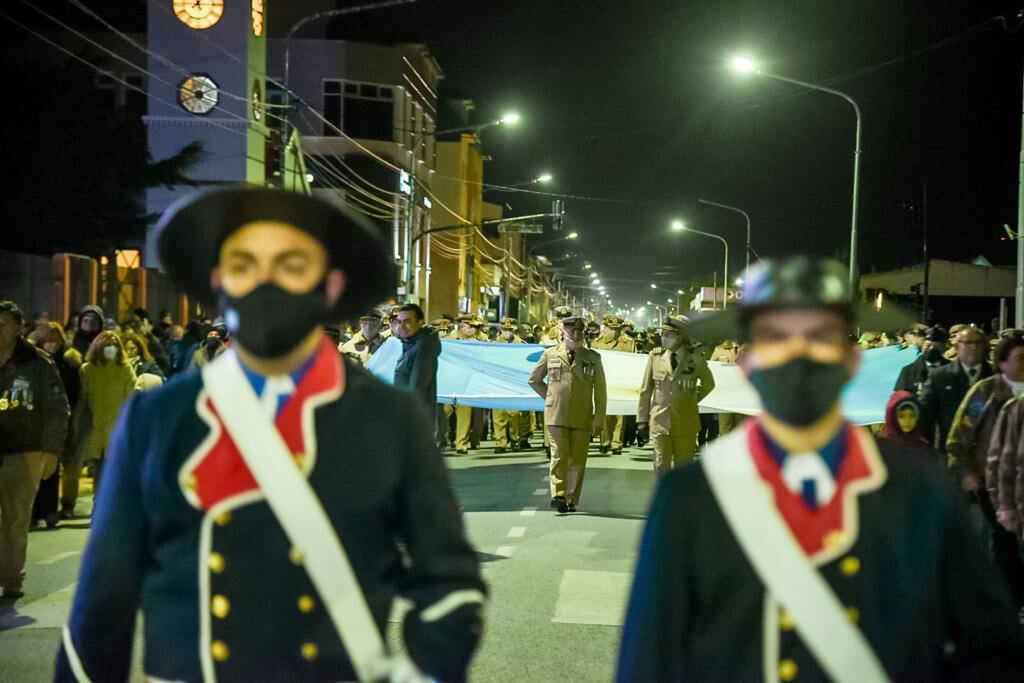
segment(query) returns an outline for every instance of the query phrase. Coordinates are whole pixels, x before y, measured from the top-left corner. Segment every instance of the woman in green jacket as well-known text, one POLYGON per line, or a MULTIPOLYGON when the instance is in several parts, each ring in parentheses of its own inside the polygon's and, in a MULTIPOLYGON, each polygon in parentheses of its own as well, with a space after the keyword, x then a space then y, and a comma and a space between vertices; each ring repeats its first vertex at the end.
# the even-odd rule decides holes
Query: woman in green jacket
POLYGON ((114 332, 106 331, 99 334, 90 345, 85 362, 80 370, 81 384, 80 400, 84 402, 90 417, 91 427, 83 443, 83 460, 89 463, 94 476, 94 498, 99 486, 100 474, 110 434, 117 420, 121 406, 135 389, 136 377, 126 357, 120 337, 114 332))

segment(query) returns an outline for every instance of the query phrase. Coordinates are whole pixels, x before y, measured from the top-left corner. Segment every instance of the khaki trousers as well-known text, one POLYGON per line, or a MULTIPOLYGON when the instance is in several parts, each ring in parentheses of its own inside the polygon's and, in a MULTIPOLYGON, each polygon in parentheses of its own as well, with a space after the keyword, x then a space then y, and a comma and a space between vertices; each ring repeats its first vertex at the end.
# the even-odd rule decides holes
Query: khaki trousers
POLYGON ((606 417, 603 429, 601 431, 601 447, 616 450, 621 450, 623 437, 624 415, 610 415, 606 417))
POLYGON ((545 428, 550 441, 551 450, 550 473, 550 486, 552 497, 564 496, 568 503, 575 505, 579 502, 585 473, 590 434, 590 429, 575 429, 550 425, 545 428))
POLYGON ((22 585, 33 502, 41 480, 43 465, 42 452, 8 454, 1 456, 0 467, 0 587, 18 591, 22 585))
POLYGON ((456 406, 456 441, 455 446, 456 450, 467 450, 478 447, 482 431, 483 421, 482 409, 478 409, 467 406, 456 406))
POLYGON ((493 410, 492 413, 494 437, 498 448, 507 448, 510 434, 512 439, 517 441, 521 438, 523 431, 521 426, 523 413, 516 411, 493 410))
POLYGON ((655 473, 659 476, 663 475, 673 468, 692 460, 696 451, 697 433, 684 432, 681 436, 665 434, 651 435, 651 441, 653 446, 654 456, 653 460, 655 473))

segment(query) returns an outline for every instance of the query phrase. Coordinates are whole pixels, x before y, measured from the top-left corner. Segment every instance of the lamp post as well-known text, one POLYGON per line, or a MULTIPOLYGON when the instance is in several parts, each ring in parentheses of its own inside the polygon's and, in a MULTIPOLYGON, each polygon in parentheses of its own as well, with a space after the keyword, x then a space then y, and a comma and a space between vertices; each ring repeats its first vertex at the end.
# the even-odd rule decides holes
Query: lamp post
POLYGON ((846 101, 853 107, 856 117, 856 125, 853 180, 850 241, 849 280, 850 290, 855 296, 859 296, 857 286, 858 277, 857 272, 857 229, 862 121, 860 108, 854 99, 846 93, 827 87, 763 71, 750 58, 736 57, 731 60, 730 66, 733 70, 744 73, 753 73, 764 77, 840 97, 846 101))
POLYGON ((751 250, 751 223, 749 215, 743 210, 737 207, 724 204, 701 198, 698 198, 698 202, 707 205, 712 206, 737 213, 741 214, 745 218, 746 224, 745 264, 745 271, 749 271, 751 250))
POLYGON ((579 236, 577 232, 570 232, 568 235, 536 244, 530 247, 527 252, 527 257, 529 258, 537 248, 567 240, 576 240, 579 236))
POLYGON ((690 232, 719 240, 723 243, 724 248, 723 295, 723 310, 727 309, 728 283, 728 243, 723 237, 688 227, 681 221, 673 221, 671 228, 678 232, 690 232))

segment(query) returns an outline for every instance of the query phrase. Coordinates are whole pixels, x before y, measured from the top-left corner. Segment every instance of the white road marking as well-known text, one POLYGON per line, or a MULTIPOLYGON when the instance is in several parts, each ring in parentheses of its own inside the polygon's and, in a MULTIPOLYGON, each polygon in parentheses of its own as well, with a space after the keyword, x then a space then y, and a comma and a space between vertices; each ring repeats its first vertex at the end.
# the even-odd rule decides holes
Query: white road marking
POLYGON ((68 558, 80 555, 82 551, 66 551, 58 554, 47 559, 36 562, 37 565, 51 565, 68 558))
POLYGON ((524 507, 520 513, 520 516, 535 516, 538 508, 530 506, 532 507, 524 507))
POLYGON ((536 496, 543 496, 548 494, 548 489, 546 488, 539 488, 534 490, 533 495, 536 496))
POLYGON ((547 482, 551 481, 550 480, 550 475, 544 475, 546 476, 542 477, 542 481, 547 482))
POLYGON ((631 573, 576 570, 564 570, 552 622, 560 623, 622 626, 632 577, 631 573))
POLYGON ((517 526, 510 529, 507 535, 508 538, 519 538, 524 536, 526 531, 527 527, 523 526, 517 526))
POLYGON ((516 548, 515 546, 500 546, 495 550, 495 554, 499 556, 507 557, 511 557, 514 552, 515 552, 516 548))

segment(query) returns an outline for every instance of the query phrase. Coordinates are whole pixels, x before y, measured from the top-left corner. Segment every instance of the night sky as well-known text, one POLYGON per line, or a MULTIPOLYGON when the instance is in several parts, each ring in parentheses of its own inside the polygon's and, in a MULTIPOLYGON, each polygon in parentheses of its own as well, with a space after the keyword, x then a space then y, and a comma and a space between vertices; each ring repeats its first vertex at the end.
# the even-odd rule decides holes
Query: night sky
MULTIPOLYGON (((483 132, 488 182, 511 185, 550 171, 556 181, 541 189, 566 195, 567 231, 578 230, 583 238, 572 248, 594 264, 617 304, 637 304, 650 297, 652 279, 674 290, 677 282, 710 282, 711 272, 722 267, 721 243, 701 236, 669 232, 669 222, 676 218, 729 239, 733 277, 743 266, 744 223, 740 216, 697 205, 698 196, 741 207, 753 217, 753 248, 764 258, 802 251, 845 258, 849 235, 854 137, 854 110, 842 99, 727 70, 728 57, 741 52, 759 60, 763 70, 832 86, 855 97, 863 111, 860 265, 866 272, 920 261, 922 188, 927 183, 932 256, 969 261, 981 253, 997 264, 1015 261, 1015 244, 1001 240, 1003 223, 1015 225, 1024 30, 1009 32, 998 16, 1013 18, 1023 3, 961 0, 750 1, 746 0, 605 2, 590 0, 421 0, 415 4, 361 15, 358 21, 385 34, 415 36, 428 45, 444 70, 448 87, 475 99, 482 120, 514 108, 524 119, 517 129, 493 129, 483 132)), ((145 1, 87 0, 87 4, 130 29, 145 16, 145 1)), ((551 196, 488 192, 488 200, 510 203, 515 214, 549 210, 551 196)), ((292 0, 291 13, 304 3, 292 0)))
MULTIPOLYGON (((722 262, 721 243, 705 237, 668 232, 669 221, 677 217, 729 240, 733 274, 743 267, 743 217, 697 205, 698 196, 741 207, 752 215, 752 248, 764 258, 803 251, 846 258, 849 235, 854 137, 854 109, 842 99, 726 70, 727 58, 741 51, 759 60, 763 70, 834 87, 856 98, 864 114, 860 227, 861 270, 881 269, 920 261, 922 189, 927 182, 932 255, 968 261, 980 253, 999 264, 1015 259, 1014 243, 999 240, 1004 223, 1016 224, 1023 32, 1008 33, 995 17, 1022 4, 924 0, 833 2, 674 1, 615 2, 522 0, 422 0, 415 5, 373 14, 373 20, 418 34, 436 55, 450 84, 474 98, 484 113, 515 109, 525 118, 517 130, 493 129, 484 133, 489 182, 512 184, 549 170, 557 181, 544 189, 593 199, 566 199, 568 227, 584 236, 578 247, 603 277, 616 304, 641 302, 651 295, 648 286, 614 280, 706 281, 722 262)), ((550 198, 499 193, 519 214, 546 209, 550 198)))

